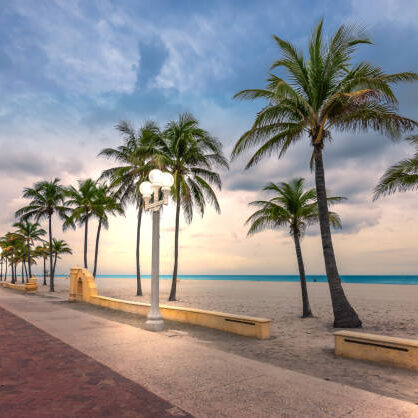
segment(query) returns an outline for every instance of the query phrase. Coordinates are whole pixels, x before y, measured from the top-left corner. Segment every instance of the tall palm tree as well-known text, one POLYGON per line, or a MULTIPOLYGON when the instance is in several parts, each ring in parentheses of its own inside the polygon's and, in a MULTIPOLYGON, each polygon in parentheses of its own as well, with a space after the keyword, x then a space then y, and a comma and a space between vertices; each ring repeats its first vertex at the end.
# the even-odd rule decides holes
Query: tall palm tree
POLYGON ((43 261, 43 284, 44 286, 47 285, 46 276, 46 261, 48 257, 49 253, 49 245, 45 243, 41 246, 37 246, 35 249, 35 253, 37 257, 42 257, 43 261))
POLYGON ((26 242, 27 252, 27 259, 28 265, 29 277, 32 277, 31 264, 31 247, 35 241, 41 241, 43 236, 46 235, 46 230, 42 229, 39 223, 32 223, 27 220, 22 220, 12 225, 17 229, 15 234, 19 236, 26 242))
POLYGON ((106 229, 108 229, 109 223, 108 215, 124 215, 124 209, 117 196, 114 192, 112 192, 108 185, 102 184, 97 187, 97 191, 96 196, 92 210, 92 214, 98 219, 98 225, 96 238, 94 262, 93 277, 96 277, 99 243, 100 235, 102 226, 106 229))
POLYGON ((121 203, 125 205, 129 203, 135 204, 138 212, 137 219, 136 255, 137 295, 142 297, 142 292, 140 262, 140 235, 142 216, 144 205, 139 189, 139 185, 148 178, 148 174, 154 166, 152 157, 155 152, 155 145, 160 139, 161 134, 160 130, 155 122, 151 121, 145 123, 136 131, 128 121, 121 121, 115 126, 122 136, 123 144, 115 148, 107 148, 102 150, 98 155, 118 162, 117 166, 106 170, 101 174, 101 179, 109 180, 111 187, 115 189, 121 203))
POLYGON ((411 191, 418 190, 418 135, 414 135, 405 139, 415 146, 415 153, 411 158, 403 160, 392 166, 384 173, 374 191, 374 200, 377 200, 378 198, 398 192, 411 191))
POLYGON ((55 213, 62 219, 66 219, 68 215, 69 209, 65 199, 65 189, 60 183, 60 178, 55 178, 54 180, 48 181, 42 181, 35 183, 34 188, 24 188, 23 197, 30 200, 29 205, 17 211, 15 215, 17 218, 28 219, 34 219, 36 223, 43 219, 48 219, 49 246, 50 252, 50 291, 54 293, 54 276, 52 250, 52 241, 53 237, 52 232, 52 218, 55 213))
MULTIPOLYGON (((249 205, 258 209, 247 219, 246 224, 250 226, 248 233, 249 236, 267 229, 275 230, 285 228, 289 228, 289 232, 294 241, 299 271, 302 295, 303 311, 302 317, 310 317, 312 314, 307 291, 305 271, 300 242, 308 226, 319 222, 318 206, 317 201, 316 190, 312 189, 304 190, 304 178, 297 178, 288 183, 284 182, 278 184, 270 183, 262 190, 274 193, 274 197, 267 201, 263 200, 253 201, 249 205)), ((341 222, 339 216, 333 212, 329 212, 331 224, 335 227, 341 227, 341 222)), ((335 203, 344 199, 340 197, 327 197, 328 203, 335 203)))
POLYGON ((61 240, 53 239, 52 247, 52 251, 54 258, 54 271, 55 271, 57 260, 61 258, 60 255, 65 254, 72 254, 72 250, 64 240, 61 240))
POLYGON ((93 212, 93 208, 97 193, 97 189, 96 182, 90 178, 82 181, 78 181, 78 190, 73 186, 71 186, 66 190, 67 204, 71 209, 71 214, 64 223, 64 227, 73 227, 77 222, 80 226, 84 225, 84 268, 88 269, 88 260, 87 256, 88 246, 88 230, 89 220, 93 212))
POLYGON ((271 69, 282 68, 288 75, 287 81, 275 75, 270 75, 265 89, 244 90, 236 94, 236 98, 253 100, 259 98, 265 99, 268 103, 258 114, 253 125, 237 142, 232 153, 232 159, 247 150, 256 147, 256 151, 247 164, 247 169, 275 152, 281 159, 291 145, 308 136, 313 152, 311 161, 315 169, 315 179, 318 202, 320 226, 325 265, 332 301, 335 327, 361 327, 361 321, 345 296, 338 271, 331 236, 323 161, 323 150, 326 142, 331 140, 332 130, 353 132, 372 130, 392 136, 399 135, 401 131, 412 129, 418 124, 414 121, 397 114, 397 101, 390 85, 403 81, 413 81, 418 79, 418 75, 410 72, 386 75, 381 69, 365 61, 353 66, 352 56, 358 45, 370 43, 369 39, 361 34, 357 36, 355 27, 342 25, 329 40, 324 40, 322 19, 313 31, 309 44, 308 58, 297 48, 289 42, 274 36, 282 56, 272 64, 271 69))
POLYGON ((211 204, 219 214, 220 208, 213 186, 220 190, 222 185, 219 173, 213 170, 217 168, 229 168, 228 163, 222 152, 222 143, 200 127, 198 122, 189 112, 179 115, 178 120, 169 122, 163 133, 156 157, 157 165, 168 170, 174 175, 174 183, 172 192, 176 205, 174 264, 171 289, 169 299, 171 301, 176 300, 176 292, 178 265, 179 232, 180 212, 182 208, 187 223, 191 223, 193 216, 193 210, 195 206, 203 217, 206 203, 211 204))

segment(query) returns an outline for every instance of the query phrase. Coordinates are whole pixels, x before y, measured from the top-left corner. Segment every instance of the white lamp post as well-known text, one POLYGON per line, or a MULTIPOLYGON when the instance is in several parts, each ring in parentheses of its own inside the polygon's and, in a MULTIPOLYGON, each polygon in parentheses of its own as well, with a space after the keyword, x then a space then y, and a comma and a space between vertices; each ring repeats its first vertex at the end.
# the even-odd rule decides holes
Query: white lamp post
POLYGON ((167 205, 170 190, 174 182, 173 176, 167 172, 161 172, 158 168, 150 171, 149 178, 150 182, 146 181, 140 184, 140 192, 145 203, 145 210, 152 210, 153 214, 152 241, 152 258, 151 281, 151 304, 146 323, 147 329, 154 331, 162 331, 164 324, 159 307, 159 243, 160 221, 160 210, 163 205, 167 205), (163 199, 159 201, 159 193, 160 187, 163 193, 163 199), (154 197, 153 202, 150 203, 152 195, 154 197))

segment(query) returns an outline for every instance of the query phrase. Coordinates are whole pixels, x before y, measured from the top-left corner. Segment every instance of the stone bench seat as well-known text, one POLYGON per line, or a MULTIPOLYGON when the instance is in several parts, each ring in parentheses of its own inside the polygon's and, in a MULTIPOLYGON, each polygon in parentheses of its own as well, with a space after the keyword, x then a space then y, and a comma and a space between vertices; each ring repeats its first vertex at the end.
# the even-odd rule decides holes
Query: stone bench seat
POLYGON ((26 293, 35 293, 37 290, 37 279, 35 278, 30 278, 27 283, 20 284, 16 283, 4 282, 0 282, 1 287, 10 288, 16 290, 22 291, 26 293))
POLYGON ((339 331, 334 333, 335 339, 335 354, 345 357, 373 361, 411 370, 418 372, 418 340, 409 339, 386 336, 349 331, 339 331))
MULTIPOLYGON (((160 305, 161 314, 164 319, 216 329, 236 334, 259 339, 266 339, 270 337, 270 319, 224 313, 192 308, 167 305, 160 305)), ((146 316, 150 308, 150 304, 146 303, 117 299, 98 295, 96 284, 90 272, 85 269, 73 268, 70 274, 70 289, 69 300, 84 302, 111 309, 146 316)))

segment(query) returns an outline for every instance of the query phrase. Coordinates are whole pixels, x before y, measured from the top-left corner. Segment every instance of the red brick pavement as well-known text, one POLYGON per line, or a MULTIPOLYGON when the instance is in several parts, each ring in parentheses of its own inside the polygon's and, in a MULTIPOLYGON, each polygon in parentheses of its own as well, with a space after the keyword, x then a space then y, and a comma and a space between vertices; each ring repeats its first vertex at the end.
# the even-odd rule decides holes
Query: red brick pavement
POLYGON ((0 417, 114 417, 154 417, 191 416, 132 381, 123 377, 107 367, 7 311, 0 307, 0 417))

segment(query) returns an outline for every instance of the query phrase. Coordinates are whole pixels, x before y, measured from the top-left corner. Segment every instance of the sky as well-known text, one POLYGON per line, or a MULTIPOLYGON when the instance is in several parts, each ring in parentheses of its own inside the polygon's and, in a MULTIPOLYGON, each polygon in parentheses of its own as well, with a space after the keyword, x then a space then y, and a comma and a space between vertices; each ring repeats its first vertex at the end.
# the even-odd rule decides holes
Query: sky
MULTIPOLYGON (((270 64, 280 56, 272 38, 273 33, 304 49, 311 30, 321 17, 325 17, 325 31, 331 35, 341 23, 356 23, 365 27, 374 44, 360 48, 353 61, 368 60, 389 72, 418 71, 418 2, 403 0, 300 1, 282 0, 235 1, 59 0, 0 0, 0 235, 11 230, 15 211, 25 204, 21 190, 37 181, 57 177, 67 186, 87 177, 97 178, 103 169, 111 167, 113 162, 96 157, 102 148, 120 145, 121 139, 114 127, 119 120, 128 120, 139 127, 144 121, 154 119, 161 127, 184 111, 191 112, 205 129, 222 141, 225 154, 229 156, 234 143, 250 126, 263 102, 237 102, 231 97, 241 89, 263 87, 270 64)), ((342 218, 344 228, 333 236, 340 274, 418 274, 417 193, 404 193, 372 202, 372 190, 387 167, 414 152, 407 144, 395 143, 375 133, 335 133, 333 142, 326 145, 324 156, 328 191, 333 195, 346 196, 348 200, 334 208, 342 218)), ((247 239, 244 223, 251 212, 247 202, 268 196, 259 191, 268 182, 287 181, 296 177, 304 177, 308 186, 313 186, 313 175, 309 169, 310 147, 307 139, 292 148, 282 161, 273 156, 245 172, 246 155, 234 162, 228 172, 222 172, 223 187, 219 195, 221 215, 209 208, 203 218, 196 216, 190 225, 181 220, 179 274, 298 274, 293 243, 287 231, 267 231, 247 239)), ((100 245, 99 274, 133 274, 135 270, 135 242, 136 214, 134 208, 129 208, 125 217, 111 218, 109 230, 103 232, 100 245)), ((161 273, 170 274, 173 266, 175 212, 172 202, 161 214, 161 273)), ((318 227, 312 227, 301 242, 307 274, 325 274, 318 227)), ((83 230, 62 232, 60 220, 54 221, 54 235, 68 242, 75 253, 60 260, 57 273, 66 274, 71 266, 82 265, 83 230)), ((416 119, 418 111, 418 84, 396 87, 401 114, 416 119)), ((151 271, 151 218, 146 214, 141 237, 141 264, 144 274, 151 271)), ((89 262, 91 266, 96 226, 93 222, 89 239, 89 262)))

